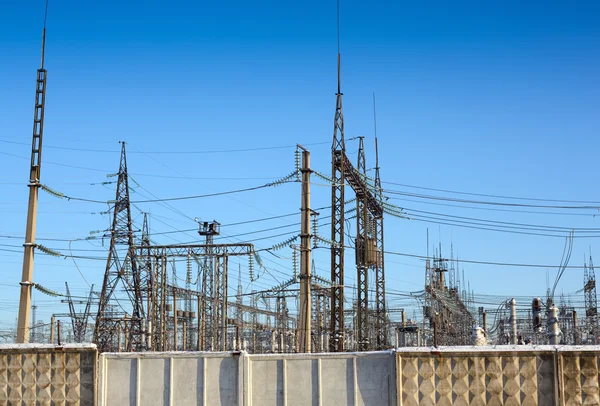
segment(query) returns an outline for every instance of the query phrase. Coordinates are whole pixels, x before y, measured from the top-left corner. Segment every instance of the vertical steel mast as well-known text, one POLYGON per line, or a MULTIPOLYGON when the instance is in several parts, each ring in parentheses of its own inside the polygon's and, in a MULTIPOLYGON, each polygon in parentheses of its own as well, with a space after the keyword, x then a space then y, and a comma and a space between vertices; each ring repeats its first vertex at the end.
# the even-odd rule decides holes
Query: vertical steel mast
POLYGON ((344 130, 340 70, 339 29, 339 0, 337 4, 338 24, 337 86, 336 101, 336 109, 334 119, 334 127, 332 149, 332 211, 331 234, 333 243, 331 249, 331 279, 332 285, 331 290, 330 351, 335 352, 344 350, 344 209, 344 186, 345 178, 344 167, 345 151, 344 130))
MULTIPOLYGON (((356 255, 357 277, 357 301, 356 322, 357 342, 359 351, 367 351, 369 347, 369 302, 368 285, 369 253, 370 241, 368 230, 370 222, 372 223, 370 214, 367 209, 367 197, 365 193, 361 193, 364 189, 358 188, 356 195, 357 237, 355 251, 356 255)), ((364 146, 364 137, 359 136, 359 143, 357 169, 358 173, 363 175, 366 180, 366 162, 364 146)))
POLYGON ((42 142, 47 72, 44 68, 44 59, 47 11, 49 5, 47 0, 44 18, 44 25, 42 35, 41 62, 40 67, 37 71, 35 103, 30 172, 29 189, 29 198, 22 275, 18 321, 17 338, 18 343, 29 343, 29 334, 31 299, 31 293, 33 274, 35 242, 38 196, 40 184, 42 142))
MULTIPOLYGON (((385 299, 384 241, 384 232, 383 209, 380 216, 375 216, 374 220, 375 228, 375 237, 378 256, 375 262, 376 306, 376 349, 382 349, 388 346, 388 326, 387 313, 385 299)), ((375 94, 373 96, 374 118, 375 152, 376 154, 375 179, 375 188, 376 198, 382 207, 384 203, 383 189, 381 185, 379 161, 378 156, 378 149, 376 119, 375 94)))

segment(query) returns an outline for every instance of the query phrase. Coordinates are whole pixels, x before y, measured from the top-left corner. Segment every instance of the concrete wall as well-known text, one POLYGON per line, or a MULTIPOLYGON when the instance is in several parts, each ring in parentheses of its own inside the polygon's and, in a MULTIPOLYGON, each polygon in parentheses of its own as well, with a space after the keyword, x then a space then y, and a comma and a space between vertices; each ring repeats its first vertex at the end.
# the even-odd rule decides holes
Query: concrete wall
POLYGON ((59 405, 93 405, 96 397, 96 373, 97 351, 95 345, 72 345, 58 346, 50 345, 30 344, 28 345, 0 345, 0 406, 11 405, 38 405, 42 406, 59 405))
POLYGON ((113 406, 162 405, 182 406, 187 405, 241 405, 241 376, 240 353, 201 353, 183 352, 149 353, 102 353, 99 361, 99 405, 113 406))
POLYGON ((369 352, 367 353, 251 355, 245 357, 245 374, 247 386, 245 406, 272 406, 284 405, 288 406, 383 405, 396 405, 395 366, 393 352, 369 352))
POLYGON ((403 406, 430 405, 556 405, 557 393, 555 363, 556 351, 554 347, 527 348, 520 346, 504 348, 459 347, 439 349, 413 349, 401 350, 396 353, 398 376, 399 404, 403 406))
POLYGON ((585 346, 583 347, 572 347, 568 350, 562 349, 558 349, 558 367, 561 372, 560 377, 560 397, 562 401, 561 405, 600 405, 599 386, 599 362, 600 350, 598 347, 592 348, 585 346))
POLYGON ((241 406, 348 405, 401 405, 540 405, 545 406, 600 405, 599 375, 600 371, 600 347, 510 346, 490 347, 408 348, 385 352, 326 354, 287 354, 251 355, 244 353, 195 353, 189 352, 121 354, 101 354, 99 362, 99 405, 237 405, 241 406))
POLYGON ((173 352, 169 353, 105 353, 100 356, 99 379, 99 406, 126 405, 227 405, 263 406, 276 405, 292 406, 297 405, 395 405, 396 388, 394 356, 391 352, 351 354, 296 354, 250 355, 243 353, 212 353, 173 352))

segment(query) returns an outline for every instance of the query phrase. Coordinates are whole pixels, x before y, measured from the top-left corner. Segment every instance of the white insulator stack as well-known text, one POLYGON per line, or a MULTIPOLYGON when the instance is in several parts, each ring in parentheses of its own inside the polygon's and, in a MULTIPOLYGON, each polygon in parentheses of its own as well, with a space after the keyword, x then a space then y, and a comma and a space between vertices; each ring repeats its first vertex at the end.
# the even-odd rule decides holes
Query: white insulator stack
POLYGON ((549 343, 551 345, 559 345, 559 336, 561 333, 558 322, 558 308, 554 305, 549 308, 548 312, 547 321, 547 331, 549 343))
POLYGON ((471 341, 472 345, 477 346, 484 346, 488 345, 488 342, 486 333, 481 326, 477 326, 472 329, 471 337, 471 341))

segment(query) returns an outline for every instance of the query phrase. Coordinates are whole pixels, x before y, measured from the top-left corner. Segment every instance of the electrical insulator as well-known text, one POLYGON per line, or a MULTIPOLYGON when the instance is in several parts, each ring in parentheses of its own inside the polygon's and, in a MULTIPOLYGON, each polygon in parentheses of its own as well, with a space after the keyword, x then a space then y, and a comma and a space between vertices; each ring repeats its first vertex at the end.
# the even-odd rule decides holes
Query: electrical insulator
POLYGON ((301 160, 300 156, 300 152, 299 148, 296 148, 295 153, 295 167, 299 177, 300 167, 300 160, 301 160))
POLYGON ((295 280, 298 276, 298 266, 297 251, 295 250, 293 250, 293 277, 295 280))
POLYGON ((250 281, 253 282, 254 282, 255 278, 254 280, 254 260, 252 255, 250 255, 249 258, 249 273, 250 281))
POLYGON ((187 270, 186 281, 187 283, 191 283, 192 277, 192 271, 191 256, 192 255, 188 254, 187 259, 187 270))
POLYGON ((313 242, 313 248, 317 248, 317 238, 316 238, 318 234, 318 218, 317 216, 313 216, 312 220, 313 236, 312 240, 313 242))

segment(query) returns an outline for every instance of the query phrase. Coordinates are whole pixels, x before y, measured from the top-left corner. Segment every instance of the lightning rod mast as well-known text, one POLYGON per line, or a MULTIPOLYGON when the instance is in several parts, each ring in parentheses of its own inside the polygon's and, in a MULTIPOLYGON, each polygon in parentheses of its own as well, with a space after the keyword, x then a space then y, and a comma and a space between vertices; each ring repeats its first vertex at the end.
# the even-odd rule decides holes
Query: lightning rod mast
POLYGON ((22 275, 17 332, 17 343, 29 343, 31 297, 31 293, 33 274, 35 242, 38 196, 40 185, 40 177, 45 100, 47 72, 44 68, 44 59, 47 11, 48 7, 48 0, 46 6, 44 17, 44 25, 42 35, 41 62, 40 67, 37 71, 35 103, 30 172, 28 209, 22 275))

